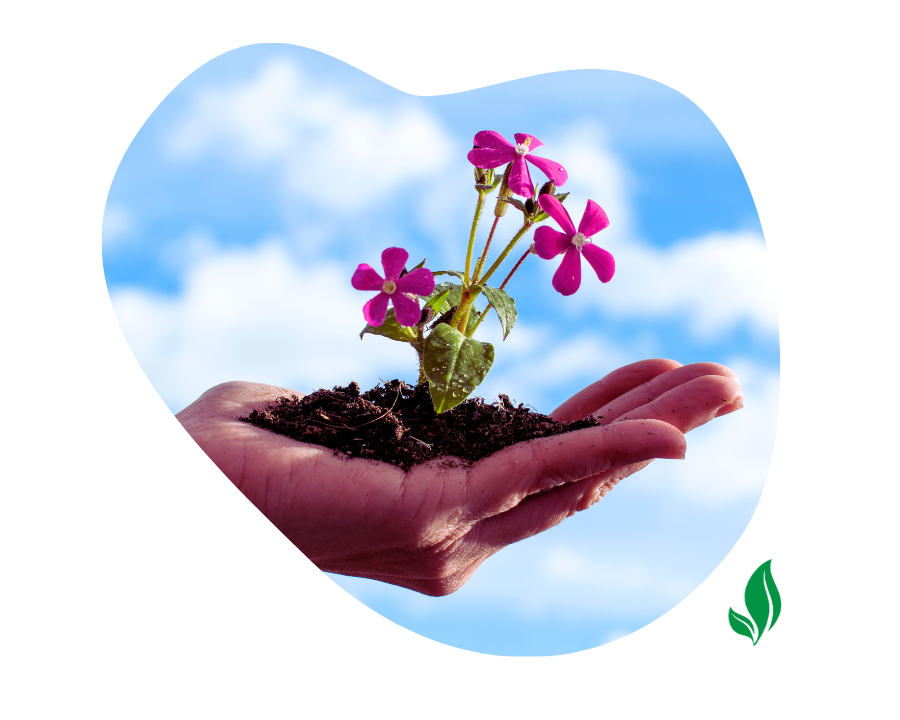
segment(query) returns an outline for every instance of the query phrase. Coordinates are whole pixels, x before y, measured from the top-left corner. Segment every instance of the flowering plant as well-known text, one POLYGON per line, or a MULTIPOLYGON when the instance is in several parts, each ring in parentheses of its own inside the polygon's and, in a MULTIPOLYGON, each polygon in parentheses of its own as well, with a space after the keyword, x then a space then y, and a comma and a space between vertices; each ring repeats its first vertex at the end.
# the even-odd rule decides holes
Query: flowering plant
POLYGON ((555 192, 569 178, 565 169, 557 163, 530 153, 544 144, 532 135, 516 134, 514 145, 493 130, 476 133, 473 148, 466 157, 475 167, 475 189, 478 196, 463 269, 431 271, 424 267, 425 260, 407 272, 405 265, 409 254, 401 248, 389 247, 382 254, 383 277, 368 264, 360 264, 352 277, 352 286, 359 290, 379 292, 364 305, 363 312, 367 325, 359 335, 373 334, 412 345, 419 358, 419 384, 428 383, 436 413, 448 410, 463 402, 484 379, 494 362, 494 346, 473 339, 474 334, 492 307, 501 324, 504 341, 518 318, 514 300, 504 289, 530 253, 547 260, 562 254, 564 258, 553 277, 552 286, 563 295, 571 295, 580 287, 582 254, 604 284, 612 278, 616 267, 612 254, 593 244, 592 237, 610 224, 605 212, 591 199, 577 229, 562 204, 569 194, 555 192), (522 213, 522 225, 491 265, 484 269, 497 225, 510 206, 522 213), (499 286, 487 285, 513 249, 534 225, 553 218, 562 231, 546 226, 537 227, 534 242, 521 256, 499 286), (486 200, 497 189, 494 220, 481 254, 475 259, 473 254, 478 226, 486 200), (549 179, 536 191, 527 164, 531 163, 549 179), (445 275, 457 279, 435 284, 435 276, 445 275), (481 295, 488 301, 481 311, 474 306, 481 295), (502 164, 506 166, 502 173, 494 173, 502 164))

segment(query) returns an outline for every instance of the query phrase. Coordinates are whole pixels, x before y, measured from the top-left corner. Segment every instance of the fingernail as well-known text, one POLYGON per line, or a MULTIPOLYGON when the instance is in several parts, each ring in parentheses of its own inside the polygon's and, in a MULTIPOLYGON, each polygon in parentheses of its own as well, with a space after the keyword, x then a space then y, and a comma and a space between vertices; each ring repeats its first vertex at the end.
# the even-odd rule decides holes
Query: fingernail
POLYGON ((743 398, 739 398, 734 401, 720 408, 715 417, 720 417, 731 413, 744 407, 743 398))

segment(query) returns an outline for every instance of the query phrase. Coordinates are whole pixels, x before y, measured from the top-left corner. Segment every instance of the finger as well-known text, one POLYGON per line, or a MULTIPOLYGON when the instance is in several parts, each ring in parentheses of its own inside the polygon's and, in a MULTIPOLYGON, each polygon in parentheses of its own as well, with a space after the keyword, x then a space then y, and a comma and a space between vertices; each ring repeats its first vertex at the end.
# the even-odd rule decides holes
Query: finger
POLYGON ((584 418, 621 395, 645 383, 659 375, 680 367, 676 361, 663 359, 651 359, 630 364, 611 372, 603 378, 572 396, 549 415, 557 421, 570 421, 584 418))
MULTIPOLYGON (((601 423, 605 425, 626 416, 637 408, 642 407, 675 388, 699 378, 709 376, 726 378, 731 381, 740 389, 739 381, 735 373, 725 366, 713 363, 696 363, 677 368, 665 373, 658 375, 647 382, 613 399, 598 409, 593 414, 602 418, 601 423)), ((729 401, 739 399, 733 397, 729 401)))
POLYGON ((721 417, 744 407, 743 398, 739 398, 733 402, 723 407, 717 412, 716 417, 721 417))
POLYGON ((466 541, 477 545, 483 552, 496 551, 501 548, 549 529, 576 513, 586 509, 601 499, 620 481, 647 466, 652 460, 622 466, 578 481, 527 497, 512 509, 479 522, 466 537, 466 541))
POLYGON ((516 444, 479 461, 469 469, 467 477, 465 513, 471 521, 509 510, 529 495, 604 472, 612 468, 655 458, 683 458, 685 447, 684 435, 671 424, 654 420, 624 420, 612 426, 599 426, 516 444))
POLYGON ((631 410, 609 424, 616 426, 619 422, 636 419, 659 420, 668 423, 684 433, 702 425, 720 414, 723 409, 740 404, 743 397, 741 387, 734 378, 718 375, 704 375, 677 386, 641 406, 631 410))

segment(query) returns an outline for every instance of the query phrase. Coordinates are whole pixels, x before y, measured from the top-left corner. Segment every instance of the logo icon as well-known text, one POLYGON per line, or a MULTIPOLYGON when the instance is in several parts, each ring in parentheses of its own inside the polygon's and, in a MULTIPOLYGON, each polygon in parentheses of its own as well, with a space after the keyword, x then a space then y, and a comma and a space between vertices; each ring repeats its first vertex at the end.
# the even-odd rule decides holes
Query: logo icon
POLYGON ((755 646, 765 630, 771 630, 780 615, 781 609, 781 598, 771 572, 771 560, 764 562, 751 576, 745 590, 745 602, 750 618, 745 617, 729 607, 729 622, 731 627, 736 633, 750 638, 755 646))

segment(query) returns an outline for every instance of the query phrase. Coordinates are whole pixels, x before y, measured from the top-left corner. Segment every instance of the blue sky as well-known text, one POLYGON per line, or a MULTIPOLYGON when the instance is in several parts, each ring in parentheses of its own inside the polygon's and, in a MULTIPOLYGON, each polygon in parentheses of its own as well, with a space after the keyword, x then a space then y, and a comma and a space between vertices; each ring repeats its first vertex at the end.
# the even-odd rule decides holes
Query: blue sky
MULTIPOLYGON (((594 240, 617 257, 617 276, 605 286, 586 272, 579 293, 567 299, 552 291, 549 280, 558 263, 530 258, 508 288, 519 308, 520 320, 506 343, 495 324, 485 321, 481 338, 495 343, 498 360, 479 392, 491 400, 501 391, 546 413, 574 392, 622 364, 647 357, 723 362, 738 371, 747 394, 745 409, 691 433, 685 462, 660 461, 621 484, 600 503, 542 535, 512 546, 486 562, 465 588, 446 598, 429 598, 376 582, 335 576, 336 582, 381 614, 427 637, 471 650, 501 654, 559 654, 596 646, 643 627, 686 597, 719 563, 746 527, 763 487, 774 440, 778 391, 777 323, 763 237, 750 192, 727 144, 704 113, 676 91, 638 76, 596 70, 556 73, 448 96, 425 98, 406 95, 326 55, 291 46, 263 45, 232 51, 197 70, 166 97, 136 135, 111 185, 104 223, 103 264, 117 318, 141 366, 173 413, 219 382, 238 379, 286 386, 304 392, 357 380, 365 388, 384 378, 416 379, 409 349, 379 338, 358 339, 364 295, 350 289, 349 279, 358 262, 377 265, 381 249, 398 244, 433 269, 461 266, 475 196, 465 156, 477 131, 528 132, 546 143, 537 153, 559 161, 569 170, 567 207, 576 221, 589 197, 607 209, 611 226, 594 240)), ((497 230, 502 240, 517 229, 512 211, 497 230)))

